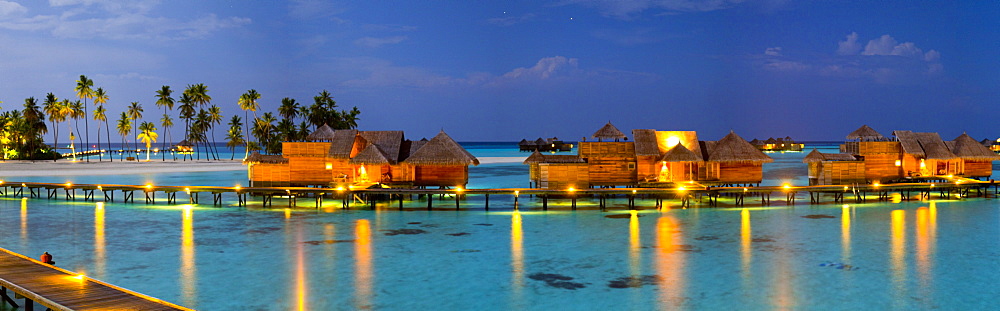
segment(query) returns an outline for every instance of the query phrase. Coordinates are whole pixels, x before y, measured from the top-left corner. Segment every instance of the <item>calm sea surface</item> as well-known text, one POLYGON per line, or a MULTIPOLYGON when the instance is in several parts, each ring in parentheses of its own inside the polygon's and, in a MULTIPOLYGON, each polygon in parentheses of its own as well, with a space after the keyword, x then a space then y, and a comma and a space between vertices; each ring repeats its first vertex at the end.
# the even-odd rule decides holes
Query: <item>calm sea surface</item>
MULTIPOLYGON (((627 212, 624 199, 607 212, 598 211, 596 202, 581 202, 580 210, 570 211, 567 202, 551 201, 548 212, 532 206, 533 198, 521 197, 521 211, 514 211, 511 197, 491 196, 490 211, 484 211, 482 198, 469 197, 456 212, 452 200, 437 201, 435 210, 427 211, 423 199, 408 203, 405 212, 384 204, 372 211, 360 206, 342 211, 337 200, 315 210, 312 200, 299 200, 299 206, 288 210, 283 199, 275 198, 275 208, 127 204, 0 197, 0 247, 34 257, 48 250, 61 267, 178 304, 204 310, 272 310, 295 309, 330 310, 382 309, 387 310, 494 310, 517 309, 557 310, 658 309, 766 310, 775 309, 997 309, 1000 292, 1000 200, 980 198, 882 202, 808 205, 803 193, 795 206, 786 206, 783 197, 775 196, 771 207, 761 207, 755 201, 746 208, 678 208, 654 209, 652 201, 639 201, 641 211, 627 212)), ((4 180, 91 183, 152 183, 175 185, 245 185, 246 171, 211 173, 18 178, 0 175, 4 180)), ((470 169, 470 187, 527 187, 527 167, 519 162, 484 164, 470 169)), ((765 185, 805 184, 804 153, 777 153, 774 162, 765 165, 765 185)), ((514 143, 464 143, 477 157, 525 157, 514 143)), ((822 151, 835 152, 836 144, 818 144, 822 151)))

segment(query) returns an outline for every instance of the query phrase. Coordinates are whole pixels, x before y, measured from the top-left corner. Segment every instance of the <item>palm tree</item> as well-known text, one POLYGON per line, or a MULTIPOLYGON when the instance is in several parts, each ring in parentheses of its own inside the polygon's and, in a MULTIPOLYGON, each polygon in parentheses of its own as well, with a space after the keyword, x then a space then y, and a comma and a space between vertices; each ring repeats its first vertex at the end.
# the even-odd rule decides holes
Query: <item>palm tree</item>
POLYGON ((274 151, 274 147, 272 142, 273 138, 273 124, 276 120, 270 112, 265 112, 260 119, 256 119, 254 126, 254 135, 258 138, 257 141, 261 143, 265 153, 279 153, 274 151))
POLYGON ((162 160, 165 162, 166 144, 170 139, 169 127, 173 126, 172 120, 168 114, 168 109, 172 110, 175 103, 174 99, 171 97, 172 91, 169 86, 163 85, 160 90, 156 91, 156 95, 157 101, 155 102, 156 106, 164 108, 163 118, 161 118, 161 125, 166 133, 167 139, 163 141, 162 149, 162 160))
MULTIPOLYGON (((84 110, 84 106, 81 101, 77 100, 69 104, 69 115, 74 121, 74 126, 76 130, 75 133, 79 135, 78 119, 82 118, 86 119, 86 114, 84 110)), ((81 137, 77 136, 77 139, 81 140, 81 144, 83 144, 81 137)), ((87 150, 84 147, 83 150, 87 150)))
MULTIPOLYGON (((103 105, 99 105, 95 108, 93 117, 95 121, 98 121, 98 127, 99 125, 97 136, 98 134, 98 146, 100 146, 100 134, 99 136, 100 129, 100 125, 102 122, 107 123, 106 110, 103 105)), ((100 160, 104 159, 103 158, 103 152, 101 152, 100 160)), ((109 158, 113 161, 113 157, 109 156, 109 158)), ((109 147, 110 151, 110 141, 108 141, 109 147)), ((96 98, 95 101, 96 104, 96 98)))
MULTIPOLYGON (((251 89, 242 95, 241 95, 238 101, 239 106, 245 113, 245 119, 249 121, 248 111, 254 111, 254 118, 256 121, 257 117, 256 111, 259 109, 259 105, 257 102, 261 96, 255 89, 251 89)), ((245 157, 249 155, 249 138, 250 136, 249 131, 249 126, 246 130, 247 144, 247 149, 245 157)))
MULTIPOLYGON (((54 141, 54 148, 58 155, 58 123, 64 121, 65 117, 62 113, 62 108, 60 103, 53 93, 48 93, 43 104, 43 111, 49 116, 49 120, 52 124, 54 141)), ((59 157, 54 157, 53 161, 55 161, 59 157)))
MULTIPOLYGON (((59 115, 61 115, 62 121, 68 121, 67 118, 72 118, 73 114, 73 104, 67 99, 63 99, 59 105, 59 115)), ((67 122, 68 132, 69 130, 70 148, 75 151, 74 143, 75 137, 73 130, 72 124, 69 122, 67 122)), ((74 154, 74 161, 76 158, 74 154)))
MULTIPOLYGON (((78 98, 85 100, 82 109, 82 117, 85 121, 86 139, 86 145, 84 150, 89 150, 89 124, 86 117, 88 114, 87 103, 87 99, 93 98, 94 94, 92 88, 94 84, 92 80, 88 79, 85 75, 80 75, 80 79, 76 81, 77 84, 75 88, 78 98)), ((88 163, 90 158, 87 158, 88 163)))
POLYGON ((242 131, 242 127, 243 125, 238 115, 234 115, 228 124, 230 127, 228 131, 226 136, 227 142, 226 147, 230 148, 231 154, 231 160, 234 160, 235 154, 235 147, 242 145, 245 143, 242 131))
MULTIPOLYGON (((117 120, 117 128, 116 126, 117 131, 122 137, 122 145, 125 146, 127 142, 126 138, 130 131, 132 131, 132 124, 127 115, 126 112, 121 112, 119 120, 117 120)), ((121 155, 120 158, 121 160, 121 155)))
MULTIPOLYGON (((100 148, 101 143, 100 136, 101 122, 106 122, 106 117, 105 113, 106 111, 103 106, 107 102, 109 98, 103 89, 99 87, 94 93, 94 102, 97 107, 95 110, 93 117, 95 121, 98 121, 98 129, 97 133, 98 137, 98 148, 100 148)), ((103 152, 99 152, 99 160, 103 161, 103 152)), ((110 136, 109 135, 108 144, 110 150, 110 136)))
POLYGON ((299 109, 298 103, 293 99, 286 97, 281 100, 281 104, 278 109, 279 115, 284 119, 290 120, 294 122, 294 119, 298 113, 299 109))
POLYGON ((221 110, 218 106, 213 105, 207 110, 208 116, 207 114, 208 129, 212 134, 212 140, 210 143, 215 153, 216 160, 218 160, 218 153, 217 149, 215 145, 214 131, 212 130, 216 124, 221 124, 222 119, 221 110))
MULTIPOLYGON (((195 117, 196 113, 194 106, 194 103, 187 91, 185 91, 181 96, 178 102, 182 104, 179 107, 179 118, 185 121, 185 128, 184 139, 188 139, 190 134, 189 133, 191 126, 191 120, 195 117)), ((188 155, 186 154, 182 157, 186 161, 188 155)))
POLYGON ((44 115, 38 106, 37 100, 33 97, 25 98, 24 108, 22 114, 24 122, 23 124, 24 128, 20 129, 22 140, 23 150, 27 151, 25 156, 33 158, 37 153, 41 147, 40 137, 48 131, 44 121, 44 115))
POLYGON ((145 144, 147 156, 146 160, 149 161, 150 155, 151 144, 157 141, 158 135, 155 131, 156 129, 153 123, 149 122, 142 122, 138 128, 142 132, 137 135, 137 140, 141 141, 145 144))
MULTIPOLYGON (((143 109, 139 103, 137 102, 132 102, 129 107, 127 111, 129 117, 130 117, 133 124, 136 124, 137 120, 141 118, 142 118, 143 109)), ((134 135, 138 136, 137 133, 134 135)), ((137 126, 136 129, 137 131, 137 126)))

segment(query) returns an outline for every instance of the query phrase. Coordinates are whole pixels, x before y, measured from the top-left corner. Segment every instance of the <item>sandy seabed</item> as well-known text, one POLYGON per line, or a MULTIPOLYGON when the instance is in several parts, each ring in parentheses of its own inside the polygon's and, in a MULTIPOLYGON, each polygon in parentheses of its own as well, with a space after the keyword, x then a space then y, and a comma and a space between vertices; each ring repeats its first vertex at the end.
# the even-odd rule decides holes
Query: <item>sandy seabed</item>
POLYGON ((158 159, 136 161, 107 161, 98 161, 92 158, 90 162, 82 161, 75 161, 63 159, 58 161, 0 161, 0 177, 47 176, 109 175, 160 173, 225 171, 242 170, 246 168, 240 160, 189 160, 185 161, 179 160, 172 160, 162 161, 158 159))

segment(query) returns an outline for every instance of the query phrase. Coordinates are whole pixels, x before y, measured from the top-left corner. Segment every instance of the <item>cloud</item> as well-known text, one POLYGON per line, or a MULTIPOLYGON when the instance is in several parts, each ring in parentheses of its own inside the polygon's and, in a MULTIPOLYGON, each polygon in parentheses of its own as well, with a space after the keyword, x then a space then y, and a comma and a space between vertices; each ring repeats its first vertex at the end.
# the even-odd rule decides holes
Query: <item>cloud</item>
POLYGON ((384 45, 401 43, 401 42, 406 40, 408 38, 405 36, 394 36, 390 37, 379 38, 371 37, 365 37, 355 40, 354 43, 356 45, 369 48, 376 48, 380 47, 384 45))
POLYGON ((27 8, 15 2, 5 1, 0 0, 0 17, 4 17, 20 15, 27 13, 27 8))
POLYGON ((846 40, 838 42, 838 47, 837 54, 842 55, 854 55, 861 51, 862 47, 857 41, 858 37, 857 33, 853 32, 851 34, 847 35, 846 40))
POLYGON ((648 10, 654 9, 675 12, 705 12, 731 8, 744 2, 746 0, 565 0, 557 5, 579 5, 596 8, 604 15, 622 18, 629 18, 633 15, 648 10))
POLYGON ((369 58, 352 58, 339 60, 338 71, 357 71, 363 77, 346 80, 341 84, 352 87, 397 87, 420 88, 451 87, 504 87, 516 85, 536 86, 541 83, 582 83, 593 82, 599 84, 627 81, 650 81, 660 78, 652 74, 622 71, 587 69, 580 68, 578 59, 559 56, 541 58, 533 66, 515 68, 505 73, 498 75, 487 73, 471 73, 464 77, 454 77, 437 74, 422 68, 396 66, 387 61, 369 58))
POLYGON ((770 56, 782 56, 781 52, 782 48, 780 47, 774 47, 772 48, 767 48, 765 51, 765 55, 770 56))
POLYGON ((532 13, 528 13, 518 16, 506 16, 506 11, 504 17, 493 18, 487 19, 487 23, 495 25, 504 26, 509 26, 525 22, 533 19, 537 16, 532 13))
POLYGON ((55 8, 67 8, 58 15, 45 15, 21 16, 0 21, 0 29, 27 31, 47 31, 55 37, 81 39, 101 38, 116 40, 138 39, 153 40, 178 40, 203 38, 222 29, 238 27, 251 23, 251 19, 236 17, 221 18, 213 14, 205 14, 198 18, 186 21, 148 15, 160 1, 63 0, 50 0, 50 5, 55 8))

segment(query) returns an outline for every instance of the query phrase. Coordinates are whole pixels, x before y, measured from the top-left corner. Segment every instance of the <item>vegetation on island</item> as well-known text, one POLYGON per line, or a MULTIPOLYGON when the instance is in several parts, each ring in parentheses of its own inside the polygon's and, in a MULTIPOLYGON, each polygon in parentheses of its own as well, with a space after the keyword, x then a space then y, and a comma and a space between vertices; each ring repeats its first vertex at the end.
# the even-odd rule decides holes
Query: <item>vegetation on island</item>
MULTIPOLYGON (((64 156, 81 157, 114 160, 113 154, 118 153, 118 160, 136 158, 145 150, 147 162, 156 142, 161 142, 159 150, 168 151, 175 161, 179 155, 184 159, 219 159, 215 129, 224 119, 222 108, 212 103, 208 87, 201 83, 188 85, 175 100, 172 87, 165 85, 155 91, 154 104, 163 111, 157 122, 164 134, 157 133, 157 123, 144 120, 144 109, 140 101, 131 101, 120 114, 115 126, 111 127, 106 106, 116 104, 102 87, 94 88, 94 81, 82 74, 73 89, 76 99, 60 98, 49 92, 41 104, 33 97, 26 98, 22 110, 11 110, 0 113, 0 149, 3 159, 57 159, 64 156), (68 133, 70 153, 61 153, 44 142, 44 135, 51 132, 53 146, 59 146, 60 128, 65 121, 68 133), (180 141, 176 141, 171 132, 175 116, 185 126, 180 141), (121 136, 122 150, 112 150, 111 130, 121 136), (96 124, 96 145, 90 145, 89 122, 91 118, 96 124), (80 118, 84 121, 82 136, 80 129, 80 118), (183 152, 190 148, 194 152, 183 152)), ((334 129, 352 129, 357 127, 360 113, 356 106, 349 110, 340 110, 332 95, 326 89, 313 96, 313 104, 302 104, 291 98, 282 98, 276 112, 263 112, 259 115, 263 96, 253 88, 236 98, 236 105, 243 113, 243 118, 237 113, 230 117, 225 136, 225 147, 234 152, 237 147, 244 146, 247 155, 252 151, 274 154, 281 154, 281 141, 303 141, 308 134, 325 124, 334 129)), ((161 160, 167 160, 167 152, 161 152, 161 160)))

